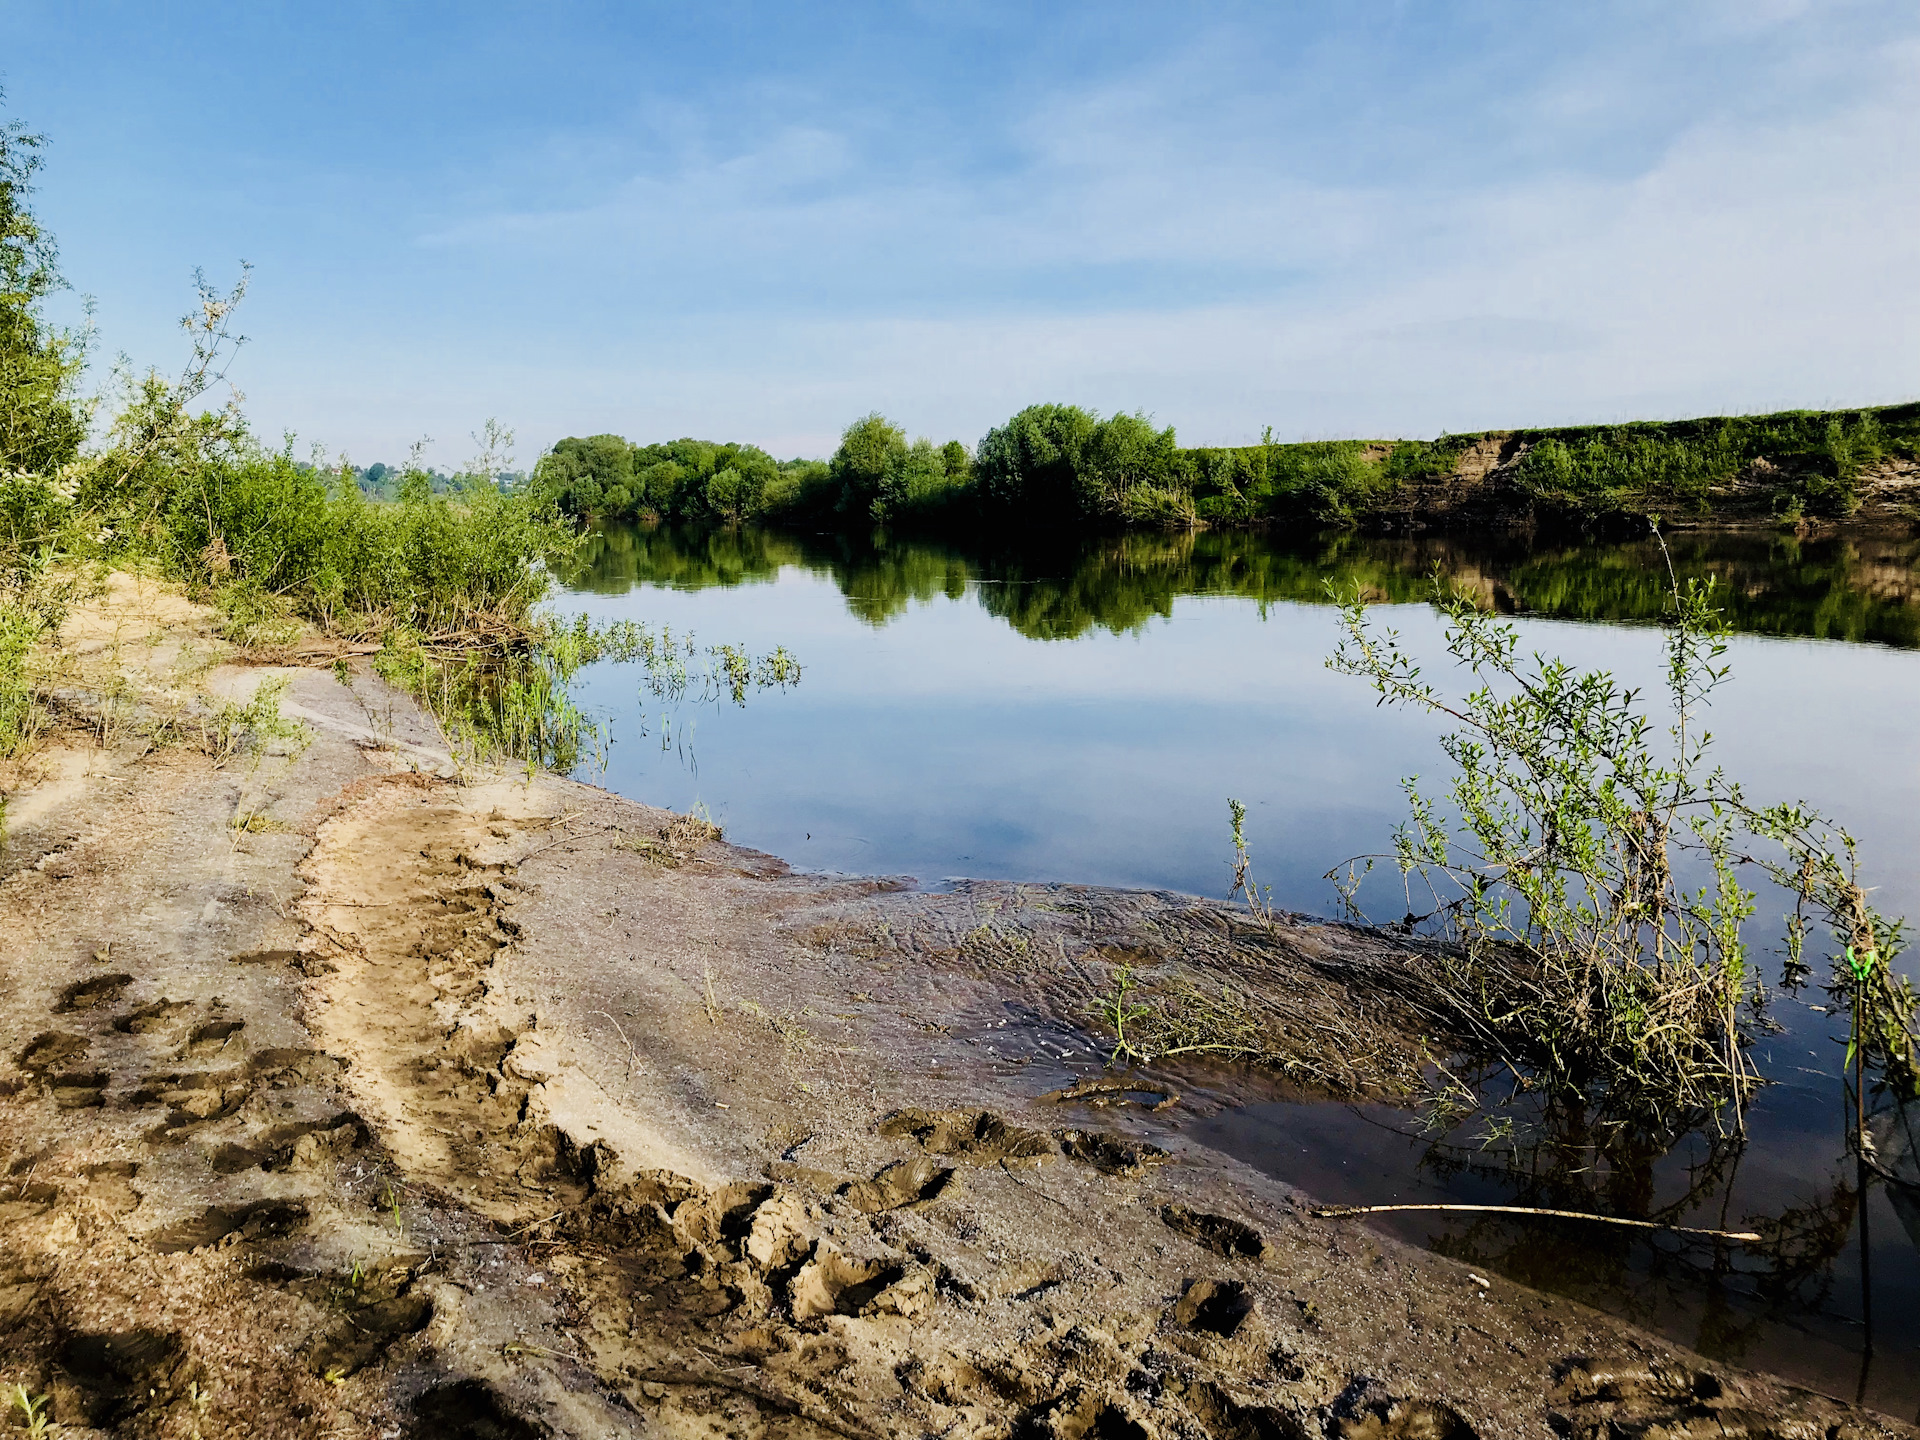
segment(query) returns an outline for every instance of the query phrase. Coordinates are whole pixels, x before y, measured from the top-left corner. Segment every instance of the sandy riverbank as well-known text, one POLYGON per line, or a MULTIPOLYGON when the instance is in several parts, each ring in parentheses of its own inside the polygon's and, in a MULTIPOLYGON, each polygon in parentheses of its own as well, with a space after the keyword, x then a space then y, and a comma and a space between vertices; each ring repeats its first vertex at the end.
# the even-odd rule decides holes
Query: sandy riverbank
POLYGON ((1297 1192, 1183 1139, 1182 1122, 1208 1095, 1168 1073, 1104 1091, 1084 1021, 1113 966, 1257 965, 1287 1004, 1262 1020, 1301 1085, 1391 1094, 1423 1055, 1393 979, 1418 958, 1391 938, 1295 918, 1258 935, 1226 906, 1165 894, 983 883, 933 895, 890 880, 804 876, 660 811, 554 777, 459 774, 426 715, 367 675, 226 665, 204 615, 164 591, 124 582, 69 623, 61 727, 11 796, 0 893, 0 1375, 45 1396, 66 1435, 904 1435, 1167 1436, 1910 1435, 1897 1423, 1704 1360, 1578 1305, 1482 1276, 1349 1223, 1312 1219, 1297 1192), (306 734, 224 756, 195 718, 276 674, 306 734))

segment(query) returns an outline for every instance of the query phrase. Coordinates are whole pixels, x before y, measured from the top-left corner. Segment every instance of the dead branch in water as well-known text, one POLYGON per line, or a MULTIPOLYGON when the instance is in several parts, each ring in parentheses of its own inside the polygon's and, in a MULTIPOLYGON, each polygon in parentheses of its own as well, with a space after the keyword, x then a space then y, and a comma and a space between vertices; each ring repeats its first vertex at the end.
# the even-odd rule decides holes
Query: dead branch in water
POLYGON ((1680 1226, 1665 1223, 1557 1209, 1500 1205, 1412 1203, 1379 1205, 1315 1207, 1309 1213, 1318 1218, 1341 1218, 1369 1214, 1406 1211, 1429 1211, 1495 1213, 1582 1220, 1758 1244, 1765 1238, 1757 1232, 1736 1232, 1680 1226))

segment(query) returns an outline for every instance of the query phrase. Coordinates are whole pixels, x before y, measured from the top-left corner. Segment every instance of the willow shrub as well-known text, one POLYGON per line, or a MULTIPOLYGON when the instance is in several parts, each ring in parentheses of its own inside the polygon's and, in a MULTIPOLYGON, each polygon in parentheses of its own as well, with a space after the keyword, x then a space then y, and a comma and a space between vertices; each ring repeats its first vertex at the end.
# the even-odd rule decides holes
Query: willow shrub
POLYGON ((1384 702, 1442 716, 1456 727, 1440 742, 1454 772, 1443 801, 1405 781, 1411 809, 1389 856, 1361 857, 1333 874, 1350 906, 1375 860, 1390 859, 1407 882, 1408 924, 1434 926, 1451 942, 1433 972, 1437 1001, 1454 1023, 1524 1069, 1558 1098, 1639 1123, 1686 1125, 1703 1115, 1739 1113, 1756 1077, 1745 1055, 1762 990, 1742 933, 1756 897, 1740 878, 1749 865, 1798 899, 1785 944, 1796 961, 1809 926, 1823 919, 1841 951, 1868 958, 1871 983, 1852 987, 1876 1002, 1877 1063, 1905 1089, 1913 1089, 1912 993, 1887 966, 1900 945, 1900 927, 1873 913, 1856 878, 1854 843, 1842 828, 1800 805, 1756 806, 1710 757, 1711 737, 1700 721, 1713 692, 1727 679, 1725 624, 1711 603, 1712 584, 1674 582, 1666 632, 1664 727, 1613 674, 1522 651, 1518 629, 1435 581, 1448 652, 1475 682, 1465 695, 1446 694, 1426 680, 1394 631, 1375 625, 1357 592, 1338 597, 1344 633, 1329 668, 1368 680, 1384 702))

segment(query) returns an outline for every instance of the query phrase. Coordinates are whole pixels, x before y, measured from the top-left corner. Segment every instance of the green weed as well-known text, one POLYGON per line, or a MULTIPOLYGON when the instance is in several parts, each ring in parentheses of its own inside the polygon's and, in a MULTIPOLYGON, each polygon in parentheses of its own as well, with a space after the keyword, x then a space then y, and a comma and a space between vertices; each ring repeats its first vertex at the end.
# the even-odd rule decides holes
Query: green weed
POLYGON ((1262 1022, 1250 999, 1228 983, 1204 987, 1182 977, 1165 986, 1147 986, 1130 965, 1115 966, 1106 992, 1094 999, 1090 1010, 1115 1037, 1108 1064, 1134 1063, 1141 1064, 1187 1055, 1207 1055, 1219 1058, 1261 1060, 1270 1056, 1262 1022))
POLYGON ((6 1410, 19 1411, 25 1434, 35 1440, 44 1440, 55 1432, 47 1412, 49 1397, 45 1395, 35 1397, 23 1383, 12 1383, 0 1390, 6 1410))
POLYGON ((37 703, 28 667, 30 653, 48 630, 47 617, 20 598, 0 591, 0 760, 13 758, 26 750, 46 721, 37 703))
POLYGON ((694 856, 702 844, 722 837, 722 828, 712 821, 704 806, 697 803, 690 813, 676 816, 650 836, 618 834, 614 841, 615 847, 633 852, 664 868, 675 868, 694 856))
POLYGON ((383 1193, 383 1203, 387 1209, 397 1234, 403 1238, 405 1233, 405 1223, 403 1209, 403 1198, 401 1192, 392 1182, 388 1182, 383 1193))
POLYGON ((1264 889, 1255 883, 1251 871, 1251 860, 1244 833, 1246 809, 1243 803, 1229 797, 1231 841, 1235 853, 1233 878, 1228 897, 1238 894, 1243 897, 1253 915, 1271 928, 1273 921, 1270 886, 1264 889))
POLYGON ((212 710, 203 721, 203 741, 217 767, 224 766, 250 742, 257 745, 280 739, 310 739, 310 733, 304 725, 281 714, 280 703, 290 685, 286 677, 271 677, 261 682, 247 702, 224 701, 212 710))

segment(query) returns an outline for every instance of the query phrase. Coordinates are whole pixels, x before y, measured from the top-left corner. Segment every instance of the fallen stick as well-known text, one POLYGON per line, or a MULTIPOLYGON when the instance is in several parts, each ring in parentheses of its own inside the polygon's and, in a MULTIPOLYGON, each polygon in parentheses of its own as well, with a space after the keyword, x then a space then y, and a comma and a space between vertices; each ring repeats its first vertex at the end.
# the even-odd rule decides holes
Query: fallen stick
POLYGON ((1556 1209, 1500 1205, 1414 1203, 1378 1205, 1315 1207, 1309 1212, 1317 1218, 1336 1218, 1397 1211, 1436 1211, 1510 1214, 1582 1220, 1751 1243, 1762 1243, 1765 1237, 1755 1232, 1736 1232, 1682 1226, 1643 1220, 1556 1209))

